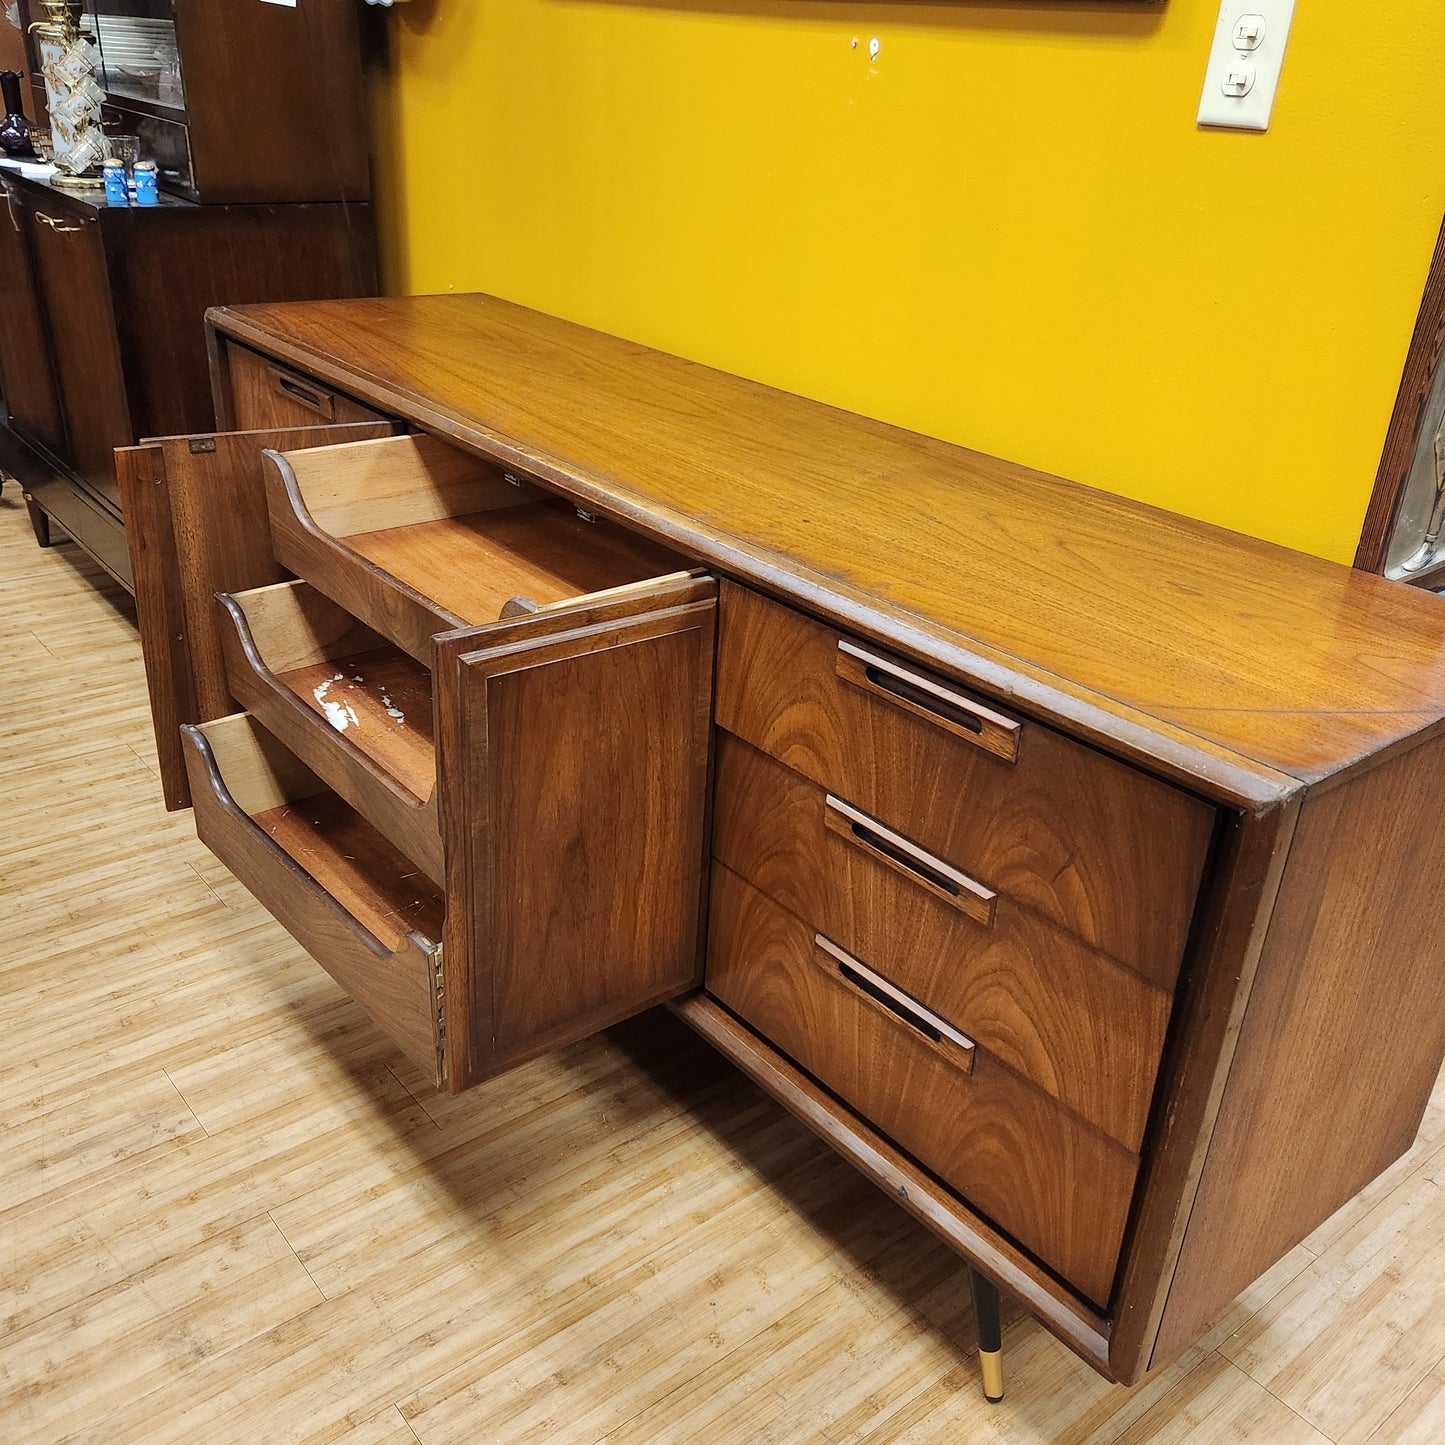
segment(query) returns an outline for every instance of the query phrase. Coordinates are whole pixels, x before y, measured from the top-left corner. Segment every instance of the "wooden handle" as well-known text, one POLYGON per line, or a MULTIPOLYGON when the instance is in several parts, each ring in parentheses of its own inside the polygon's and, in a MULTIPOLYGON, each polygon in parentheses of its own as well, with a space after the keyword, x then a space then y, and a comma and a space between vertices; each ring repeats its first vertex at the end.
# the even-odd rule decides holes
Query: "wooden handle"
POLYGON ((284 395, 315 412, 324 419, 330 421, 335 419, 336 401, 333 395, 299 378, 275 368, 267 368, 275 389, 284 395))
POLYGON ((1016 762, 1022 725, 958 692, 840 638, 836 667, 837 675, 845 681, 884 698, 1007 761, 1016 762))
POLYGON ((964 1073, 972 1073, 974 1065, 975 1043, 859 960, 820 934, 815 934, 815 946, 842 978, 871 1005, 885 1010, 923 1036, 935 1050, 964 1073))
POLYGON ((825 810, 825 825, 844 840, 862 849, 987 928, 993 924, 997 902, 996 892, 872 818, 832 795, 827 795, 825 810))

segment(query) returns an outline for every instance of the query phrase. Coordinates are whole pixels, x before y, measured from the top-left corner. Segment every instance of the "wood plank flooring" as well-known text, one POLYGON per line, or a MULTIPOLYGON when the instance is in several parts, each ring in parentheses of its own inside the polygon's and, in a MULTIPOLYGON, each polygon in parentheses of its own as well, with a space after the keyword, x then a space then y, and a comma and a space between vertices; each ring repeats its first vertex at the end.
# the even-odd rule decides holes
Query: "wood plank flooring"
POLYGON ((571 1445, 744 1442, 1069 1442, 1434 1442, 1445 1438, 1445 1091, 1439 1090, 1413 1153, 1263 1279, 1176 1365, 1133 1391, 1109 1387, 1016 1310, 1005 1321, 1009 1398, 992 1408, 979 1395, 966 1277, 955 1259, 668 1016, 659 1012, 453 1100, 434 1092, 193 838, 188 816, 163 813, 130 605, 74 548, 35 549, 15 485, 0 492, 0 1442, 338 1442, 385 1445, 550 1441, 571 1445))

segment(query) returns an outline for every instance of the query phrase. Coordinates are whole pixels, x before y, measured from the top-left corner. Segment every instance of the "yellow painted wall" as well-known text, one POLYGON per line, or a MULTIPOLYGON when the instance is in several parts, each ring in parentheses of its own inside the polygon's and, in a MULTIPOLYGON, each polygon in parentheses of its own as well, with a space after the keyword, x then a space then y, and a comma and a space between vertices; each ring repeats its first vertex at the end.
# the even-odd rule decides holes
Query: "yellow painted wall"
POLYGON ((377 85, 387 278, 395 291, 485 290, 732 371, 1339 560, 1352 556, 1445 199, 1445 31, 1438 0, 1299 0, 1272 128, 1266 136, 1201 132, 1193 122, 1218 1, 839 6, 819 0, 415 0, 386 14, 390 57, 377 85))

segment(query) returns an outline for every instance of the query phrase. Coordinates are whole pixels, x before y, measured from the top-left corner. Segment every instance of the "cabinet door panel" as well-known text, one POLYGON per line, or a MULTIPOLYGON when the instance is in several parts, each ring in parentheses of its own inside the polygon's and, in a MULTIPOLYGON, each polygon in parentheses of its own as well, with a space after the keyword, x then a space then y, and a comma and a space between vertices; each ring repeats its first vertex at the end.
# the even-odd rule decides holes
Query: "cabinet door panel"
POLYGON ((265 449, 328 444, 390 434, 391 423, 365 424, 164 438, 116 452, 117 474, 127 520, 127 534, 156 740, 167 808, 189 807, 189 789, 178 729, 181 724, 209 720, 235 711, 226 680, 215 593, 245 590, 284 580, 272 554, 262 478, 262 454, 265 449))
POLYGON ((45 296, 56 375, 70 443, 68 458, 81 477, 110 505, 119 510, 122 504, 114 472, 114 450, 134 441, 117 341, 105 252, 99 221, 93 214, 74 213, 43 198, 27 204, 40 292, 45 296))
POLYGON ((25 228, 23 201, 10 185, 0 178, 0 326, 0 396, 11 425, 18 432, 60 456, 66 451, 63 425, 53 375, 48 341, 25 228))
POLYGON ((706 829, 716 585, 709 578, 658 588, 671 606, 640 600, 632 617, 575 617, 575 627, 558 632, 555 618, 524 619, 504 631, 488 628, 486 647, 469 652, 466 632, 438 639, 435 667, 441 739, 440 769, 449 899, 445 960, 448 1003, 449 1083, 455 1090, 696 986, 701 982, 701 888, 706 829))

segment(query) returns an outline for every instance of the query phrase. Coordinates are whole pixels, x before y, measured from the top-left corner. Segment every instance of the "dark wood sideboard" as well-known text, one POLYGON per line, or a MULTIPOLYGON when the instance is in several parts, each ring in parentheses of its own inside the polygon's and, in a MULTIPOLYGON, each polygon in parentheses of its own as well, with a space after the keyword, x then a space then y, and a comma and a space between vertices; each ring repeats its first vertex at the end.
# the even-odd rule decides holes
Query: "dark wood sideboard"
MULTIPOLYGON (((297 5, 237 4, 232 0, 89 0, 87 24, 161 26, 170 26, 185 81, 182 96, 148 95, 136 75, 108 63, 99 73, 107 129, 138 135, 142 154, 160 165, 162 193, 158 207, 109 207, 101 191, 69 189, 0 169, 0 474, 19 478, 40 543, 47 544, 52 520, 128 588, 131 580, 113 452, 142 438, 213 429, 203 313, 213 304, 365 296, 377 289, 358 7, 347 0, 301 0, 297 5)), ((33 116, 43 123, 45 95, 34 36, 30 37, 33 116)), ((41 5, 21 0, 21 21, 45 19, 41 5)), ((102 47, 124 32, 101 29, 102 47)))
POLYGON ((1253 1280, 1411 1145, 1445 1051, 1435 890, 1445 853, 1434 790, 1445 764, 1445 600, 777 391, 485 296, 231 307, 209 316, 219 432, 162 439, 118 455, 166 801, 194 808, 199 834, 439 1087, 457 1090, 662 1000, 970 1262, 990 1373, 992 1307, 1001 1286, 1104 1375, 1129 1382, 1175 1358, 1253 1280))

